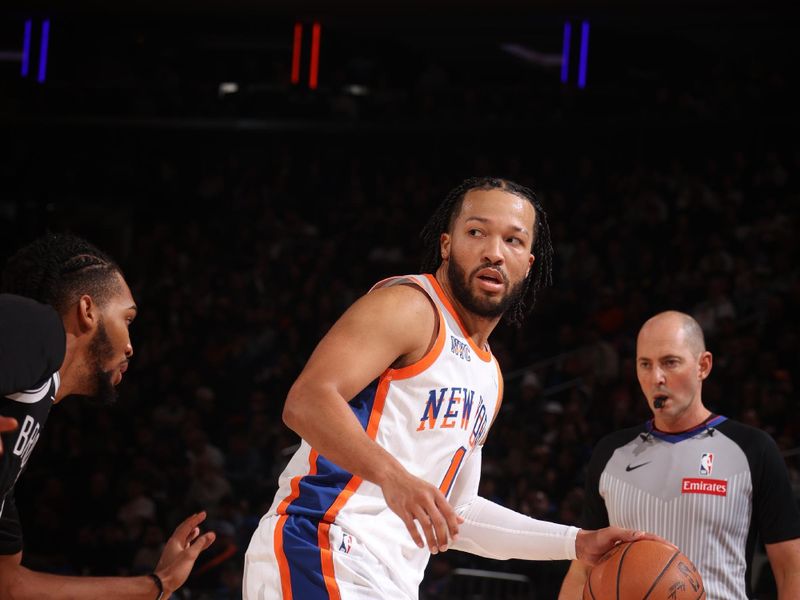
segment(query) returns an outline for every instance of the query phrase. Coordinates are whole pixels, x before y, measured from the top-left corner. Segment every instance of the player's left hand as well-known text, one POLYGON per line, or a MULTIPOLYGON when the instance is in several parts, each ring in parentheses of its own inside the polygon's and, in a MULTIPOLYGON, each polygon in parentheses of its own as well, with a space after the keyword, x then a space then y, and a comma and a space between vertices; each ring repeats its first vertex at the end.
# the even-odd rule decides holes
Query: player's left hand
POLYGON ((620 543, 631 542, 639 540, 653 540, 672 545, 670 542, 650 533, 617 527, 608 527, 597 530, 580 530, 577 535, 576 542, 576 552, 577 558, 592 565, 596 564, 607 552, 620 543))
MULTIPOLYGON (((18 422, 13 418, 0 416, 0 433, 2 433, 15 430, 18 426, 18 422)), ((2 440, 0 437, 0 457, 3 453, 3 449, 2 440)))
POLYGON ((210 532, 200 535, 199 525, 206 519, 206 512, 200 512, 189 517, 180 524, 166 543, 155 572, 160 578, 164 587, 166 597, 183 585, 189 575, 194 564, 200 553, 211 545, 215 539, 215 534, 210 532))

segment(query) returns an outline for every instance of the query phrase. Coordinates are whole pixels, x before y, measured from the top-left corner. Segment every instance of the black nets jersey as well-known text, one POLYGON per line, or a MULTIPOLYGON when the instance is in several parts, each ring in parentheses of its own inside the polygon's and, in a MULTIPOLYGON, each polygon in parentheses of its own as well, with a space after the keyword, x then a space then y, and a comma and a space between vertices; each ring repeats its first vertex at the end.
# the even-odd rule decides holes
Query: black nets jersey
POLYGON ((0 555, 16 554, 22 550, 22 532, 14 500, 14 486, 25 467, 44 427, 60 383, 58 372, 64 358, 66 341, 62 321, 54 309, 29 299, 7 294, 0 294, 0 415, 15 418, 19 424, 16 430, 2 434, 3 453, 0 457, 0 555))
POLYGON ((702 574, 708 600, 745 600, 749 597, 750 564, 757 534, 767 545, 800 537, 800 514, 792 493, 785 465, 772 438, 766 432, 715 415, 704 424, 681 434, 666 434, 653 429, 652 422, 610 434, 598 443, 590 461, 582 525, 590 530, 612 525, 652 532, 674 543, 690 558, 702 574))

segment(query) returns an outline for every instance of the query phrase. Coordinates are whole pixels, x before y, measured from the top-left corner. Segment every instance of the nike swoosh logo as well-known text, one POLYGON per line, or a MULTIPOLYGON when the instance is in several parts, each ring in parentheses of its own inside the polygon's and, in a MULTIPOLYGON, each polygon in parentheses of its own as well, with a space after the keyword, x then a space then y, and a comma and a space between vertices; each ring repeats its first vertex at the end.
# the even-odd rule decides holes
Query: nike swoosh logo
POLYGON ((634 466, 631 466, 629 463, 626 467, 626 472, 629 472, 644 466, 648 464, 653 461, 648 461, 634 466))

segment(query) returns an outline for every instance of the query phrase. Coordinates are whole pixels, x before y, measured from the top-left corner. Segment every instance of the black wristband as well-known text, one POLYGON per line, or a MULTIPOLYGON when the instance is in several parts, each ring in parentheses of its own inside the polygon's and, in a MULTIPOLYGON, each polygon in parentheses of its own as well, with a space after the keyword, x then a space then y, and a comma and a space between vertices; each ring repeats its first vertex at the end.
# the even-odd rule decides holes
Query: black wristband
POLYGON ((162 600, 164 595, 164 591, 163 584, 159 576, 155 573, 151 573, 147 575, 154 581, 154 582, 158 589, 158 594, 155 600, 162 600))

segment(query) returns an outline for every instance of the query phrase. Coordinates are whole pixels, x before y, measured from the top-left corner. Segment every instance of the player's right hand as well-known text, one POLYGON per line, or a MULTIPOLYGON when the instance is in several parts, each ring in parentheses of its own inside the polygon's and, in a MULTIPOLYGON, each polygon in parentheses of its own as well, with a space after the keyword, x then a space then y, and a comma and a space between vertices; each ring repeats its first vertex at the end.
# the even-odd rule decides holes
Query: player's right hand
POLYGON ((412 538, 419 548, 424 548, 426 542, 431 554, 448 550, 448 540, 454 541, 458 533, 459 525, 463 520, 456 512, 438 488, 406 471, 401 467, 381 482, 381 486, 387 506, 401 518, 412 538), (420 525, 425 537, 424 542, 415 523, 420 525))
MULTIPOLYGON (((13 418, 0 416, 0 433, 7 432, 15 430, 18 426, 18 422, 13 418)), ((3 453, 2 438, 0 438, 0 457, 3 453)))
POLYGON ((214 532, 207 532, 201 536, 199 526, 206 517, 206 512, 200 512, 189 517, 180 524, 166 543, 155 572, 160 578, 163 584, 166 598, 185 583, 198 556, 215 541, 215 536, 214 532))
POLYGON ((603 556, 615 546, 621 543, 642 540, 652 540, 662 542, 674 547, 672 543, 654 534, 636 530, 611 526, 597 530, 579 530, 576 540, 576 554, 577 558, 591 565, 597 564, 603 556))

